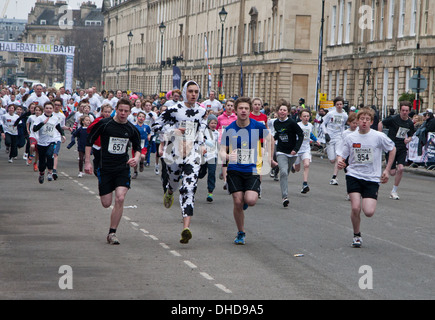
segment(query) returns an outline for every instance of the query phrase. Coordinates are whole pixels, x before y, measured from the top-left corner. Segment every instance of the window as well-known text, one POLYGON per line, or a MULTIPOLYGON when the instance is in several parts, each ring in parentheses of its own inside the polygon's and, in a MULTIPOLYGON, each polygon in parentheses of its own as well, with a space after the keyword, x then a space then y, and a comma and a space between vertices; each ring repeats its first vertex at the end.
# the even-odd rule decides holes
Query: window
POLYGON ((416 32, 417 11, 417 0, 412 0, 412 8, 411 17, 410 30, 410 34, 411 36, 415 36, 416 32))
POLYGON ((331 28, 330 41, 330 45, 335 45, 335 40, 336 28, 337 8, 338 7, 334 6, 332 7, 331 20, 331 28))
POLYGON ((387 37, 388 39, 392 39, 393 34, 394 16, 395 0, 390 0, 389 13, 388 29, 388 33, 387 37))
POLYGON ((344 16, 343 18, 344 12, 344 0, 340 0, 339 17, 338 34, 337 44, 340 45, 342 44, 343 34, 343 26, 344 16))
POLYGON ((46 20, 40 20, 40 25, 46 25, 47 24, 46 20))
POLYGON ((379 40, 383 40, 384 36, 384 20, 385 4, 384 0, 381 0, 381 4, 380 2, 381 8, 380 16, 379 29, 379 40))
POLYGON ((406 0, 400 0, 400 7, 399 22, 398 37, 403 37, 404 35, 405 18, 406 0))
POLYGON ((348 2, 347 5, 347 13, 346 30, 345 39, 345 43, 350 43, 350 34, 352 29, 351 29, 352 7, 352 2, 348 2))

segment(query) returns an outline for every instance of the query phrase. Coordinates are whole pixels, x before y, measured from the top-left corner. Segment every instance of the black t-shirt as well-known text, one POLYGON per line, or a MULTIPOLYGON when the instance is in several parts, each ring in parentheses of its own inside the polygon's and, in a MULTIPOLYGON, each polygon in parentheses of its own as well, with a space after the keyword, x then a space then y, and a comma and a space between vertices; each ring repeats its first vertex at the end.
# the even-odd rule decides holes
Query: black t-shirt
POLYGON ((396 148, 401 149, 406 149, 406 146, 403 140, 408 137, 412 137, 415 132, 414 124, 410 118, 406 120, 402 119, 399 114, 394 116, 387 118, 382 121, 383 125, 389 129, 388 137, 395 142, 396 148))
POLYGON ((87 146, 92 146, 99 136, 101 137, 101 159, 100 168, 106 172, 109 171, 116 171, 128 167, 127 162, 129 159, 128 146, 130 141, 135 152, 141 152, 141 143, 140 134, 137 128, 129 122, 122 124, 117 122, 111 117, 102 120, 95 124, 88 136, 87 146))
POLYGON ((301 146, 304 139, 304 135, 302 130, 300 126, 294 120, 289 117, 286 121, 281 121, 277 118, 274 122, 275 135, 274 138, 277 142, 277 151, 284 153, 289 154, 293 151, 298 152, 301 146))

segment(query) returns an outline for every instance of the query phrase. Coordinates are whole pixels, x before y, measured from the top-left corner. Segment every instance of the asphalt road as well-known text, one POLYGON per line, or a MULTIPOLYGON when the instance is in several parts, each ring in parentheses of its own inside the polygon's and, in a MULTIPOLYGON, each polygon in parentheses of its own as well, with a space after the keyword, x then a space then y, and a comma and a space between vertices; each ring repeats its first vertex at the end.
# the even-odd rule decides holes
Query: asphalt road
POLYGON ((97 180, 93 175, 78 179, 77 152, 62 147, 58 171, 60 179, 40 185, 37 180, 38 175, 20 159, 8 164, 3 142, 0 152, 0 299, 134 299, 159 300, 227 300, 388 299, 433 299, 435 295, 435 281, 433 266, 435 262, 434 213, 435 178, 406 172, 399 190, 400 202, 388 199, 392 181, 381 187, 377 211, 373 218, 362 217, 363 248, 351 248, 352 233, 349 202, 345 200, 344 175, 339 173, 339 186, 329 186, 332 167, 326 160, 314 156, 310 174, 310 193, 301 195, 302 173, 289 176, 290 207, 282 208, 279 183, 268 176, 263 176, 263 196, 254 207, 246 211, 247 242, 245 246, 234 246, 233 240, 237 232, 232 213, 232 199, 222 188, 223 182, 218 180, 213 203, 206 203, 206 179, 200 181, 192 225, 193 238, 187 246, 179 243, 182 221, 177 196, 172 209, 163 208, 160 178, 154 174, 153 166, 145 169, 133 183, 125 202, 124 215, 117 233, 122 245, 112 246, 106 243, 110 211, 102 207, 98 197, 97 180))

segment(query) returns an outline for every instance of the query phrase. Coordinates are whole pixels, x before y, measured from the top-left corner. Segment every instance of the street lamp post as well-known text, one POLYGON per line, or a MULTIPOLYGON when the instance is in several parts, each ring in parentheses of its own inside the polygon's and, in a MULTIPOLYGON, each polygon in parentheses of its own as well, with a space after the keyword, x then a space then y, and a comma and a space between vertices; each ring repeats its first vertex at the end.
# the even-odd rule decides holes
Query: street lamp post
POLYGON ((162 79, 163 63, 162 65, 163 57, 163 47, 164 35, 166 28, 165 23, 164 25, 163 20, 159 27, 159 30, 161 34, 161 53, 160 66, 160 70, 159 89, 159 97, 162 91, 162 79))
POLYGON ((102 64, 103 82, 103 89, 105 89, 105 85, 106 69, 106 50, 107 42, 108 42, 106 37, 104 37, 103 42, 103 60, 102 64))
POLYGON ((220 65, 220 71, 218 87, 219 89, 219 96, 223 95, 222 94, 223 82, 223 51, 224 31, 224 25, 228 14, 223 6, 221 11, 219 13, 220 20, 222 25, 221 38, 221 46, 220 65))
POLYGON ((127 90, 129 90, 130 84, 130 60, 131 48, 131 44, 133 37, 132 31, 130 31, 128 35, 127 34, 129 44, 128 61, 128 68, 127 85, 127 90))

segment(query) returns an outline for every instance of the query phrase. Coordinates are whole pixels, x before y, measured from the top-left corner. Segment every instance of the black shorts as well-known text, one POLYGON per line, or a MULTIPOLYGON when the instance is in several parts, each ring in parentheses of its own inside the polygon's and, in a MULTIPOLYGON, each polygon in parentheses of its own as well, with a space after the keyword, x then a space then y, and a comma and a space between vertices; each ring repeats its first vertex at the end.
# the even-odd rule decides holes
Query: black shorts
POLYGON ((254 191, 260 194, 260 187, 261 183, 260 176, 256 174, 241 172, 232 170, 227 172, 227 176, 228 190, 230 194, 237 192, 254 191))
POLYGON ((376 182, 373 182, 360 179, 347 175, 346 176, 347 192, 348 194, 353 193, 360 193, 362 198, 371 198, 377 200, 378 196, 378 193, 380 184, 376 182))
POLYGON ((102 171, 99 167, 97 170, 97 175, 99 183, 98 185, 99 191, 99 195, 102 196, 112 193, 117 187, 125 187, 130 189, 131 183, 131 179, 130 168, 124 168, 119 170, 115 172, 108 172, 102 171))
MULTIPOLYGON (((396 149, 396 155, 391 168, 392 170, 397 168, 397 165, 400 164, 405 165, 406 163, 407 153, 407 149, 402 149, 398 148, 400 149, 396 149)), ((389 153, 386 153, 386 161, 388 164, 389 154, 389 153)))

